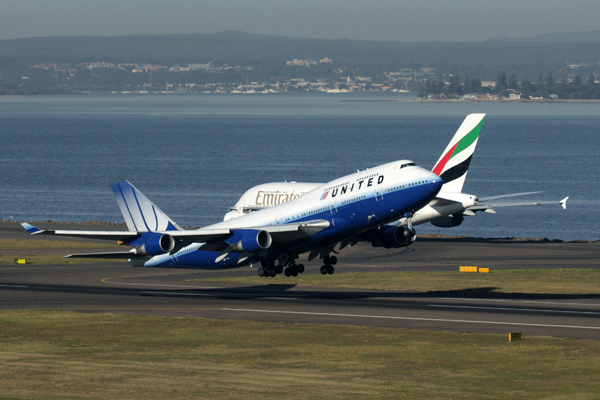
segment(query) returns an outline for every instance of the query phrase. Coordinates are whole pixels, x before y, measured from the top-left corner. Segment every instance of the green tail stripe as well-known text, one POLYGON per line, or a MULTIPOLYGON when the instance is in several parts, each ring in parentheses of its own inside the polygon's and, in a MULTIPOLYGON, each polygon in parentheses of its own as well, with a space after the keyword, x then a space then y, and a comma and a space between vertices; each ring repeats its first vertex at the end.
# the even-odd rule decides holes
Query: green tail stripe
POLYGON ((458 154, 467 148, 471 145, 476 141, 480 133, 481 128, 483 123, 483 118, 478 125, 471 131, 459 141, 451 157, 451 158, 458 154))

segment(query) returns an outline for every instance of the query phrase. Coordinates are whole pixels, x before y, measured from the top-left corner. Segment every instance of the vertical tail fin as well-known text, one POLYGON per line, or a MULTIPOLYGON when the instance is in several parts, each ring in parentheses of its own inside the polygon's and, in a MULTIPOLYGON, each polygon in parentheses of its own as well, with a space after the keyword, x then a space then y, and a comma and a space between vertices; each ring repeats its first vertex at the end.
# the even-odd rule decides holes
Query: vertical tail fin
POLYGON ((432 171, 443 179, 444 184, 441 190, 461 192, 464 184, 472 156, 475 150, 485 114, 470 114, 465 119, 437 162, 432 171))
POLYGON ((145 232, 183 230, 137 189, 127 181, 123 181, 111 186, 115 197, 126 223, 129 231, 145 232))

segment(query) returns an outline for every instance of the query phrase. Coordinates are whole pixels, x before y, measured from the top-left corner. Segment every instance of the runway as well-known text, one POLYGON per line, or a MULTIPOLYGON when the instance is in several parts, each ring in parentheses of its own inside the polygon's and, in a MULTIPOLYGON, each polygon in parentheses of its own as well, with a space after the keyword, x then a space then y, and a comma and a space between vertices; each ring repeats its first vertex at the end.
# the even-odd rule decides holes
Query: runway
MULTIPOLYGON (((121 262, 109 262, 98 264, 62 265, 0 265, 0 309, 31 309, 148 314, 306 323, 342 324, 467 332, 485 332, 506 334, 519 331, 527 335, 599 339, 600 335, 600 299, 598 295, 529 295, 516 293, 508 294, 470 290, 424 293, 297 287, 292 277, 265 278, 264 285, 212 284, 189 282, 185 280, 228 275, 253 275, 256 271, 249 268, 221 271, 135 268, 121 262)), ((600 268, 600 243, 564 243, 445 239, 419 239, 409 248, 394 250, 373 249, 367 246, 357 246, 340 254, 336 273, 363 271, 410 270, 457 271, 459 265, 476 265, 499 269, 538 268, 600 268)), ((0 224, 0 238, 29 236, 6 224, 0 224)), ((318 273, 319 262, 307 263, 307 273, 318 273)))

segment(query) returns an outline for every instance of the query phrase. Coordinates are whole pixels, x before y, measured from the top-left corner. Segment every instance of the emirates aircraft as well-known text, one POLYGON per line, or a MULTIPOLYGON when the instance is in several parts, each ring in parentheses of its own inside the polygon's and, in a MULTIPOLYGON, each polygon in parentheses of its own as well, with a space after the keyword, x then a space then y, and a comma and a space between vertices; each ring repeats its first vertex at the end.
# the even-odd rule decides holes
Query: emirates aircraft
POLYGON ((442 178, 436 174, 418 166, 411 160, 400 160, 343 176, 330 182, 316 185, 301 196, 282 203, 196 230, 183 230, 131 184, 125 181, 113 185, 112 189, 127 226, 128 231, 41 230, 27 223, 22 224, 33 235, 46 234, 117 241, 133 247, 125 252, 73 254, 65 257, 127 259, 132 265, 141 267, 230 268, 259 264, 258 275, 271 277, 284 272, 286 276, 296 276, 304 271, 304 265, 296 262, 301 254, 309 252, 309 261, 318 257, 322 260, 321 274, 333 273, 337 258, 331 254, 339 243, 341 249, 358 238, 367 238, 385 247, 399 247, 410 241, 415 231, 391 224, 403 217, 412 215, 434 199, 442 187, 442 178))
MULTIPOLYGON (((404 237, 410 237, 410 241, 403 244, 408 244, 416 238, 411 226, 430 222, 437 227, 452 227, 460 225, 463 221, 465 216, 473 216, 477 212, 495 213, 494 208, 500 207, 551 204, 559 203, 565 209, 568 196, 561 201, 529 202, 504 202, 499 200, 521 196, 536 194, 541 192, 534 192, 516 193, 482 198, 462 192, 469 166, 477 144, 485 114, 470 114, 463 122, 451 140, 435 165, 432 171, 443 179, 444 183, 439 193, 424 207, 413 213, 408 213, 398 220, 387 225, 394 226, 403 226, 412 231, 404 233, 404 237)), ((246 191, 236 204, 225 216, 226 221, 256 211, 284 203, 297 198, 323 184, 319 183, 284 182, 275 182, 258 185, 246 191)), ((369 235, 357 236, 349 243, 353 244, 360 239, 369 240, 369 235)), ((374 246, 386 246, 378 240, 370 240, 374 246)), ((332 191, 332 202, 337 193, 332 191)))

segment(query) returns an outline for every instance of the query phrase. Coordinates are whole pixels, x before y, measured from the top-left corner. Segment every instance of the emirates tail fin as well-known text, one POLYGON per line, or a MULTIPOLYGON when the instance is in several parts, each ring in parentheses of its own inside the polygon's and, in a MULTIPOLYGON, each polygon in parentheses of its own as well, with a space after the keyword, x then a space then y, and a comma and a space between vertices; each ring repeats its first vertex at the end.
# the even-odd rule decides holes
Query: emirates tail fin
POLYGON ((465 119, 437 162, 432 171, 443 179, 444 184, 441 190, 446 191, 461 192, 464 184, 473 153, 476 147, 485 114, 470 114, 465 119))

